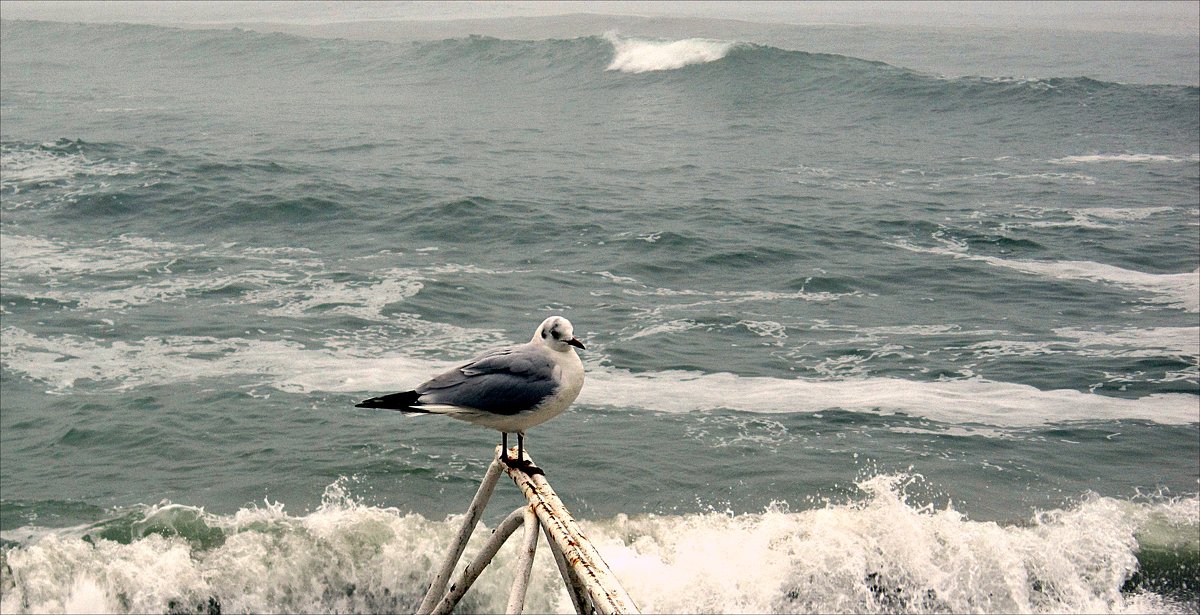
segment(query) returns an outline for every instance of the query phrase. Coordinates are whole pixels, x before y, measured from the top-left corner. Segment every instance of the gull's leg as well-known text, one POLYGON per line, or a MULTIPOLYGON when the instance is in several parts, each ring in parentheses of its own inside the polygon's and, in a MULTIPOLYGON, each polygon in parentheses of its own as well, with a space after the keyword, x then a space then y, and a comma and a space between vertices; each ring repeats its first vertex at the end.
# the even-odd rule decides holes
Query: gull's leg
POLYGON ((521 468, 525 470, 527 474, 532 475, 540 474, 544 476, 544 471, 525 458, 523 450, 523 432, 517 432, 518 438, 518 457, 517 462, 521 468))
POLYGON ((525 459, 523 447, 523 432, 517 431, 518 445, 518 453, 515 459, 508 456, 507 439, 507 432, 502 432, 502 443, 503 451, 500 458, 501 462, 510 467, 524 470, 528 475, 545 474, 542 470, 525 459))

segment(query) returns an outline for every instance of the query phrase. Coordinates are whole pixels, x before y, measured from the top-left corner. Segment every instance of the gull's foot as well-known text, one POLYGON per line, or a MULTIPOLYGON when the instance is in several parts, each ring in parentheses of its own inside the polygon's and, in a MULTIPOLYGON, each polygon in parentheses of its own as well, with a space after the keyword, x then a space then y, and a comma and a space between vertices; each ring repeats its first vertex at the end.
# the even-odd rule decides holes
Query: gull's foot
POLYGON ((545 475, 543 470, 528 460, 511 458, 507 456, 502 456, 500 461, 511 468, 521 470, 530 476, 535 475, 545 475))

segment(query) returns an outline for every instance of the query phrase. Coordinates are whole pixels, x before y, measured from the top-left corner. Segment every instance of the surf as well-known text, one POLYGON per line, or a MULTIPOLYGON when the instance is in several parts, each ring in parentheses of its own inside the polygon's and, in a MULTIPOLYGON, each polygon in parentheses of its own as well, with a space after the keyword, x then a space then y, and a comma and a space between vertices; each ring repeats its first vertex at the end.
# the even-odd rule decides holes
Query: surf
MULTIPOLYGON (((579 521, 623 585, 646 612, 1098 612, 1171 612, 1184 607, 1189 575, 1196 573, 1198 511, 1196 497, 1137 501, 1090 495, 1062 508, 1042 511, 1016 522, 975 521, 949 504, 937 506, 920 501, 920 475, 880 474, 858 479, 853 497, 799 511, 779 501, 756 513, 734 514, 717 509, 697 513, 627 515, 579 521)), ((342 477, 329 486, 316 510, 295 513, 278 501, 247 505, 230 514, 209 513, 199 507, 166 502, 119 512, 94 523, 70 528, 23 527, 4 532, 3 612, 350 612, 411 611, 421 599, 429 575, 462 520, 456 514, 441 520, 370 504, 350 494, 352 481, 342 477)), ((502 610, 517 549, 510 540, 468 595, 461 608, 472 613, 502 610)), ((548 549, 537 549, 527 607, 532 612, 573 612, 548 549)), ((489 531, 485 524, 477 528, 466 557, 471 557, 489 531)))
POLYGON ((606 70, 628 73, 638 73, 673 70, 696 64, 710 63, 724 58, 737 43, 707 39, 693 38, 671 41, 664 41, 619 37, 615 32, 605 33, 604 39, 612 44, 614 55, 606 70))

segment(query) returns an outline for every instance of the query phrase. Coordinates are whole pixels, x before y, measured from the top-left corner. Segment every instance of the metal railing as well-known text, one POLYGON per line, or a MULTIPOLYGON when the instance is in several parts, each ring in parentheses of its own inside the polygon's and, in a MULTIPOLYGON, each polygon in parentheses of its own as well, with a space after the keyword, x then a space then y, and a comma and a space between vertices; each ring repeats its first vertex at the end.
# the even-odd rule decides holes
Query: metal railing
MULTIPOLYGON (((607 615, 639 612, 635 604, 618 582, 600 555, 581 531, 575 521, 542 474, 530 474, 518 467, 511 467, 501 462, 498 454, 487 470, 451 548, 417 611, 418 615, 444 615, 450 613, 507 540, 522 526, 525 530, 518 555, 517 570, 507 603, 506 614, 520 614, 523 609, 540 528, 544 534, 577 613, 607 615), (463 568, 452 584, 449 580, 493 492, 501 472, 506 472, 530 503, 516 509, 498 525, 474 560, 463 568)), ((533 461, 526 453, 523 459, 532 467, 533 461)), ((509 457, 515 457, 516 448, 508 451, 509 457)))

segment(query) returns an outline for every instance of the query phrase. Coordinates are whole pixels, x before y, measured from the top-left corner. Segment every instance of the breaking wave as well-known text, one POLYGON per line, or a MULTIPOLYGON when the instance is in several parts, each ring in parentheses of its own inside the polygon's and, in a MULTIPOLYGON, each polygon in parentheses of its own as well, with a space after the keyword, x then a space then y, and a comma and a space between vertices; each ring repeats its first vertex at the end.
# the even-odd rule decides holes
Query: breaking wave
MULTIPOLYGON (((1138 502, 1091 495, 1066 508, 1044 511, 1018 523, 975 522, 949 505, 942 509, 912 501, 909 495, 920 476, 879 475, 858 481, 859 498, 799 512, 780 502, 759 513, 735 515, 719 511, 682 515, 640 515, 581 521, 582 528, 644 612, 1098 612, 1185 612, 1199 564, 1196 498, 1138 502)), ((28 526, 3 533, 3 612, 396 612, 413 610, 460 522, 459 515, 440 520, 366 504, 347 494, 346 478, 328 486, 321 506, 308 513, 293 513, 277 502, 248 506, 228 516, 168 502, 120 513, 87 526, 53 529, 28 526)), ((508 542, 459 607, 468 613, 502 610, 516 559, 515 540, 508 542)), ((544 539, 537 552, 526 608, 531 612, 573 612, 544 539)), ((465 557, 477 552, 489 530, 478 527, 465 557)))
POLYGON ((614 56, 607 69, 628 73, 638 73, 678 69, 690 65, 707 63, 722 59, 736 43, 696 38, 671 41, 658 41, 630 38, 622 38, 612 32, 604 36, 613 46, 614 56))

